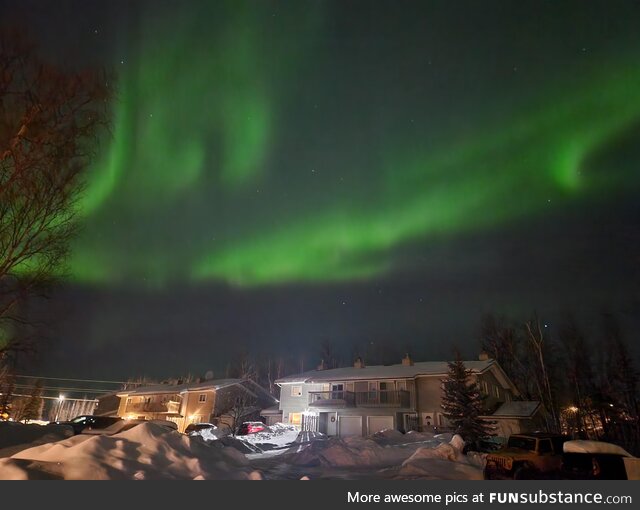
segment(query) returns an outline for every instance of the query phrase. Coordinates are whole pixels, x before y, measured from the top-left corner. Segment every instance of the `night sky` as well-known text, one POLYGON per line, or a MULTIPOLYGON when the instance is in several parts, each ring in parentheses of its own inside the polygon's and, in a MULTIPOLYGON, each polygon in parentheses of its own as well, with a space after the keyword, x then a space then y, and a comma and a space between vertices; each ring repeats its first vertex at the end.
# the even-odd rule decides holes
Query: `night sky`
POLYGON ((74 245, 66 281, 53 290, 49 300, 30 302, 31 313, 42 323, 43 344, 31 370, 48 375, 121 378, 144 374, 158 377, 213 369, 219 376, 233 353, 244 346, 259 355, 304 360, 306 369, 319 361, 319 343, 332 340, 348 362, 353 352, 411 351, 417 359, 448 358, 455 343, 468 357, 477 355, 480 318, 487 311, 524 320, 536 309, 552 329, 564 313, 575 312, 592 341, 598 338, 597 318, 604 309, 617 314, 631 339, 640 326, 640 201, 640 1, 290 1, 0 1, 0 20, 20 22, 50 60, 75 68, 95 66, 114 70, 113 132, 102 141, 82 204, 82 232, 74 245))

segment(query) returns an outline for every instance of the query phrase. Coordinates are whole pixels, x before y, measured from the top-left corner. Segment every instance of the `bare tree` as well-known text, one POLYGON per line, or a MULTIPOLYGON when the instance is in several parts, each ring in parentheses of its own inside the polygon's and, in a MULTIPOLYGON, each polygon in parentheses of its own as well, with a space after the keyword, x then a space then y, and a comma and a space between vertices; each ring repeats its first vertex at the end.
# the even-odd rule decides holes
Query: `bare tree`
POLYGON ((550 430, 558 431, 560 427, 559 413, 557 407, 557 402, 552 387, 550 376, 550 370, 546 360, 546 356, 548 349, 545 335, 538 316, 534 314, 533 318, 525 322, 524 327, 531 352, 534 369, 534 375, 540 399, 544 404, 551 416, 550 430))
MULTIPOLYGON (((2 31, 0 35, 0 329, 9 330, 8 324, 26 321, 19 310, 19 304, 35 291, 43 289, 62 272, 70 241, 77 231, 78 202, 83 186, 83 175, 94 150, 101 127, 105 126, 107 118, 108 84, 106 75, 93 71, 71 72, 48 64, 37 56, 32 46, 26 43, 17 31, 2 31)), ((0 346, 0 354, 19 347, 10 339, 0 346)))
POLYGON ((257 396, 242 384, 241 384, 225 392, 220 401, 216 405, 220 412, 220 419, 219 426, 223 425, 227 427, 232 435, 237 435, 244 421, 248 421, 256 417, 259 412, 258 401, 257 396))
POLYGON ((330 339, 326 338, 321 342, 320 347, 320 351, 321 359, 324 363, 327 368, 332 369, 339 367, 340 362, 337 355, 334 343, 330 339))

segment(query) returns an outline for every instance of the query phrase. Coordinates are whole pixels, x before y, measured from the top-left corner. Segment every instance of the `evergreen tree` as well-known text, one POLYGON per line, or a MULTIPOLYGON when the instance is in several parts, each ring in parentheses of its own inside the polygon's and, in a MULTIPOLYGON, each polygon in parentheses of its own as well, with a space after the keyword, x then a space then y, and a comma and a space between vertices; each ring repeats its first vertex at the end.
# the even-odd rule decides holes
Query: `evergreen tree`
POLYGON ((471 370, 467 369, 458 352, 456 352, 455 360, 448 363, 448 374, 444 382, 444 393, 442 403, 443 414, 453 426, 456 434, 460 434, 467 443, 477 444, 479 439, 488 435, 492 435, 493 429, 492 423, 479 417, 483 414, 483 397, 480 392, 477 382, 473 381, 471 370))

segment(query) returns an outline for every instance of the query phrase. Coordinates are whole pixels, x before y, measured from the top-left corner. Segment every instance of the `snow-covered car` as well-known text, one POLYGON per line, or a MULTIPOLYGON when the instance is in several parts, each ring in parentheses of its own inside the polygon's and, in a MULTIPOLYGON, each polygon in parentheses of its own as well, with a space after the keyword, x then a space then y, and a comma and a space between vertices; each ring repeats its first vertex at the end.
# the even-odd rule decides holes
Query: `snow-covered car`
POLYGON ((611 479, 615 480, 634 479, 631 466, 636 465, 639 460, 619 446, 614 444, 600 441, 576 440, 564 442, 563 449, 563 458, 560 473, 560 478, 567 479, 611 479))
POLYGON ((208 429, 217 429, 217 428, 214 424, 210 423, 192 423, 187 426, 185 430, 185 434, 189 435, 194 432, 199 432, 208 429))

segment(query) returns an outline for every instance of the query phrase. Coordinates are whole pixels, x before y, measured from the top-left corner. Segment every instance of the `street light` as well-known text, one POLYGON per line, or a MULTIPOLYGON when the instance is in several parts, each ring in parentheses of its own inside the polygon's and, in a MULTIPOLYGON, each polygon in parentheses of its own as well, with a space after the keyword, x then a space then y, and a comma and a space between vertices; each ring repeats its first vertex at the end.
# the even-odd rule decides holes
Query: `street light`
POLYGON ((65 401, 65 396, 62 394, 60 394, 58 398, 58 406, 56 414, 54 421, 57 422, 63 403, 64 399, 65 401))

